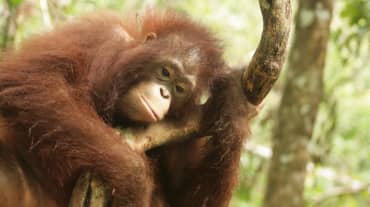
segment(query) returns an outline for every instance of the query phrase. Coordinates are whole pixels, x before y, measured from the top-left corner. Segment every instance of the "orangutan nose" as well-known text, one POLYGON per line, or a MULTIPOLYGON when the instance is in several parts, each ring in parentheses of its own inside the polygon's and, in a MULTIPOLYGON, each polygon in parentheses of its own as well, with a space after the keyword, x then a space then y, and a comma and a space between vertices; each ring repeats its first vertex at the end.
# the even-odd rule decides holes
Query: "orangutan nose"
POLYGON ((168 90, 166 88, 162 87, 160 89, 160 93, 163 98, 168 99, 170 98, 170 94, 168 90))

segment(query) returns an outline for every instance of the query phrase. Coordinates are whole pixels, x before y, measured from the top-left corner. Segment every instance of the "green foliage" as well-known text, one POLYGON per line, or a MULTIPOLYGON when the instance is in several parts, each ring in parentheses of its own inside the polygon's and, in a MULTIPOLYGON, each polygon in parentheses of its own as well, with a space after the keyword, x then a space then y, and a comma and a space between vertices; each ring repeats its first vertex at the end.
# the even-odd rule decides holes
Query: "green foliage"
POLYGON ((20 5, 23 1, 24 0, 7 0, 8 3, 10 7, 14 8, 20 5))
POLYGON ((357 26, 364 29, 368 30, 370 26, 370 1, 366 0, 352 0, 350 1, 345 1, 344 6, 341 12, 341 17, 347 20, 351 26, 357 26))
POLYGON ((340 16, 343 21, 342 28, 336 28, 333 33, 333 36, 338 43, 337 45, 341 51, 340 56, 344 64, 347 64, 351 57, 355 57, 359 55, 364 54, 364 50, 369 55, 369 48, 363 45, 369 44, 370 34, 370 1, 366 0, 348 0, 341 4, 338 4, 341 9, 340 16))

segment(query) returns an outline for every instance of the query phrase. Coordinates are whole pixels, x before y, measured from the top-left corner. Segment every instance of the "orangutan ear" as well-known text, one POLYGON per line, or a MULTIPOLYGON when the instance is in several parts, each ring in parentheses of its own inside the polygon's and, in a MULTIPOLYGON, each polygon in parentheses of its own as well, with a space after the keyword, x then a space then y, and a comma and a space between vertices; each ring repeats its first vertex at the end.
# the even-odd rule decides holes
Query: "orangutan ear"
POLYGON ((144 41, 145 42, 156 39, 157 38, 157 34, 153 32, 149 32, 151 33, 146 34, 144 41))

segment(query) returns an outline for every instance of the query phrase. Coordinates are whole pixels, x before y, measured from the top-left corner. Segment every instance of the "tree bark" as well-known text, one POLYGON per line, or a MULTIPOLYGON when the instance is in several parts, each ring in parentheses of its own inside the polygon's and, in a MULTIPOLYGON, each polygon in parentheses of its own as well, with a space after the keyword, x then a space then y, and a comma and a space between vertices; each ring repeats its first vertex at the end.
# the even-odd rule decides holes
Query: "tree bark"
POLYGON ((323 74, 325 63, 327 45, 330 32, 330 23, 332 18, 333 6, 333 0, 300 0, 296 17, 295 34, 288 60, 286 83, 277 116, 277 120, 273 133, 273 154, 269 169, 264 202, 263 207, 299 207, 306 206, 303 195, 306 170, 306 166, 309 160, 308 145, 312 134, 315 121, 323 91, 323 74))
POLYGON ((271 89, 278 78, 285 59, 285 52, 289 35, 291 22, 291 5, 290 0, 259 0, 261 10, 263 17, 263 30, 261 39, 256 51, 248 67, 244 72, 242 76, 242 83, 244 90, 249 102, 255 105, 259 105, 271 89))

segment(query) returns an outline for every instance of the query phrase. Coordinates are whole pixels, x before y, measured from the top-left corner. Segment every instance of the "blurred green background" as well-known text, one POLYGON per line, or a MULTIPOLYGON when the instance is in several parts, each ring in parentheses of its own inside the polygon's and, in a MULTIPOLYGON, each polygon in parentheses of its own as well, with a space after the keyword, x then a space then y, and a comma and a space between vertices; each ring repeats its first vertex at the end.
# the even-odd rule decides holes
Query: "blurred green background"
MULTIPOLYGON (((358 206, 365 207, 370 206, 370 73, 370 0, 346 0, 336 1, 332 0, 334 4, 334 11, 330 31, 324 74, 324 86, 317 116, 315 120, 313 131, 306 147, 310 155, 310 160, 307 164, 307 168, 304 182, 304 206, 343 206, 347 207, 358 206)), ((165 7, 169 6, 186 13, 211 28, 218 37, 223 40, 225 47, 225 58, 232 66, 239 66, 248 63, 260 39, 262 28, 262 20, 257 0, 136 0, 3 0, 0 4, 0 40, 1 48, 16 47, 27 37, 55 27, 63 22, 87 12, 99 9, 106 9, 115 10, 123 14, 127 11, 143 11, 147 6, 165 7)), ((266 99, 263 110, 252 124, 252 134, 245 148, 241 161, 239 185, 235 192, 230 206, 247 207, 253 207, 262 206, 266 189, 268 189, 267 179, 269 162, 272 155, 272 138, 274 125, 286 78, 288 72, 284 72, 273 90, 266 99)), ((297 1, 293 1, 293 11, 297 11, 297 1)), ((283 200, 280 206, 285 207, 283 200)))

